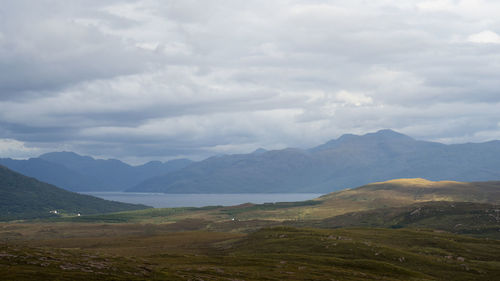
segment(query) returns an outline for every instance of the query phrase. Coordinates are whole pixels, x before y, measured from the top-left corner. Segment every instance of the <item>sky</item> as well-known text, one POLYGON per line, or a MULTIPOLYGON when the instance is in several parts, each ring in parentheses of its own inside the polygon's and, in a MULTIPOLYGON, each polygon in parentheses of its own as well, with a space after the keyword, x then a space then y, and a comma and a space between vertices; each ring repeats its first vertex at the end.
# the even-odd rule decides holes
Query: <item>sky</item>
POLYGON ((500 138, 500 1, 476 0, 353 0, 347 1, 241 0, 130 0, 0 0, 0 157, 27 158, 51 151, 72 151, 100 158, 116 158, 133 164, 186 157, 197 160, 216 154, 248 153, 258 148, 313 147, 346 133, 362 134, 388 128, 419 139, 448 143, 481 142, 500 138))

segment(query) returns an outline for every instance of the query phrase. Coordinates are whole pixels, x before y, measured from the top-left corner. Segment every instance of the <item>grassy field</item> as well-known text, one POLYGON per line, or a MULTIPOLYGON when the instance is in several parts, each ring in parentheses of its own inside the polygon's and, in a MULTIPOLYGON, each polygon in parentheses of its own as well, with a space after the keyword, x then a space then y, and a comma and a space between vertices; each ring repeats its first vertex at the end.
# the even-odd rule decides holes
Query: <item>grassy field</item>
MULTIPOLYGON (((134 224, 86 225, 62 224, 46 225, 30 224, 21 229, 10 229, 19 231, 17 237, 6 241, 4 236, 0 249, 0 273, 3 280, 103 280, 413 280, 493 280, 500 275, 500 241, 474 238, 429 230, 379 229, 375 228, 319 229, 282 227, 264 228, 251 234, 196 231, 172 232, 154 225, 148 230, 134 224), (36 235, 47 231, 54 235, 36 235)), ((10 225, 3 225, 1 229, 14 228, 10 225)))

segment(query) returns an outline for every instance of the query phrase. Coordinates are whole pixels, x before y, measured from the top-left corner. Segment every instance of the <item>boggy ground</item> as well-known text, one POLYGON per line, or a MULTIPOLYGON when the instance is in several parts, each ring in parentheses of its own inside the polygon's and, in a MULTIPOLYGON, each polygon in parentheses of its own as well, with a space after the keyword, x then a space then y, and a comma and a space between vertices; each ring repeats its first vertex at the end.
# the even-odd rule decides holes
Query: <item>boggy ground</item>
POLYGON ((496 280, 500 274, 500 241, 486 238, 475 238, 431 230, 362 228, 330 229, 299 228, 279 226, 261 229, 251 233, 207 231, 185 231, 161 224, 23 223, 23 224, 0 224, 0 279, 5 280, 496 280))

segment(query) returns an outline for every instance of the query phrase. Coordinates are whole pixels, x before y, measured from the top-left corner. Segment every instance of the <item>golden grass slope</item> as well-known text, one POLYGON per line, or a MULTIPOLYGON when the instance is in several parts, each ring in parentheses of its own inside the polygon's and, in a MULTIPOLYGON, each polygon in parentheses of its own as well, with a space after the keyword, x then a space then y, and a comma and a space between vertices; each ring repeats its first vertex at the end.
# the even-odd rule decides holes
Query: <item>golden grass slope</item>
POLYGON ((399 207, 417 203, 435 201, 447 201, 500 204, 500 182, 473 182, 469 183, 452 181, 431 181, 419 178, 411 179, 397 179, 384 182, 378 182, 351 189, 330 193, 315 199, 318 204, 300 205, 287 208, 266 208, 262 205, 243 206, 230 210, 224 207, 218 211, 231 213, 241 219, 297 220, 320 219, 326 218, 347 213, 389 207, 399 207))
POLYGON ((379 182, 366 185, 353 189, 349 189, 324 195, 317 199, 323 202, 321 205, 315 206, 308 213, 308 217, 323 218, 350 212, 389 207, 398 207, 416 203, 434 201, 446 201, 469 202, 485 203, 496 204, 500 203, 500 182, 473 182, 469 183, 450 181, 439 181, 435 182, 419 178, 411 179, 397 179, 384 182, 379 182))

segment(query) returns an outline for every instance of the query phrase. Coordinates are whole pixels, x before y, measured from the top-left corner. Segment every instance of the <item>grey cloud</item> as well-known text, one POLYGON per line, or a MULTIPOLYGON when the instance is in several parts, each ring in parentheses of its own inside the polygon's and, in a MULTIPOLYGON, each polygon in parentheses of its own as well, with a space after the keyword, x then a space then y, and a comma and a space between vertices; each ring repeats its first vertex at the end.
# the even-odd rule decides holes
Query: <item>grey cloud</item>
POLYGON ((1 8, 0 45, 0 138, 15 139, 29 145, 43 148, 64 146, 77 152, 127 159, 165 159, 181 155, 198 158, 217 153, 247 152, 258 147, 312 146, 345 133, 363 133, 385 128, 392 128, 419 138, 451 142, 488 140, 500 136, 498 105, 500 101, 499 59, 500 45, 468 42, 469 36, 488 29, 500 33, 496 12, 500 7, 496 1, 445 1, 431 5, 425 1, 279 1, 117 1, 83 1, 9 1, 1 8))
POLYGON ((102 14, 90 8, 99 8, 95 3, 83 1, 75 2, 71 5, 67 3, 55 3, 51 1, 8 1, 0 8, 3 15, 0 30, 4 36, 0 44, 0 99, 18 98, 25 95, 32 96, 42 96, 79 82, 96 79, 105 79, 126 74, 135 73, 146 68, 146 63, 154 58, 147 54, 134 46, 127 45, 119 38, 104 34, 96 27, 83 25, 78 22, 78 16, 92 19, 98 17, 102 14))

